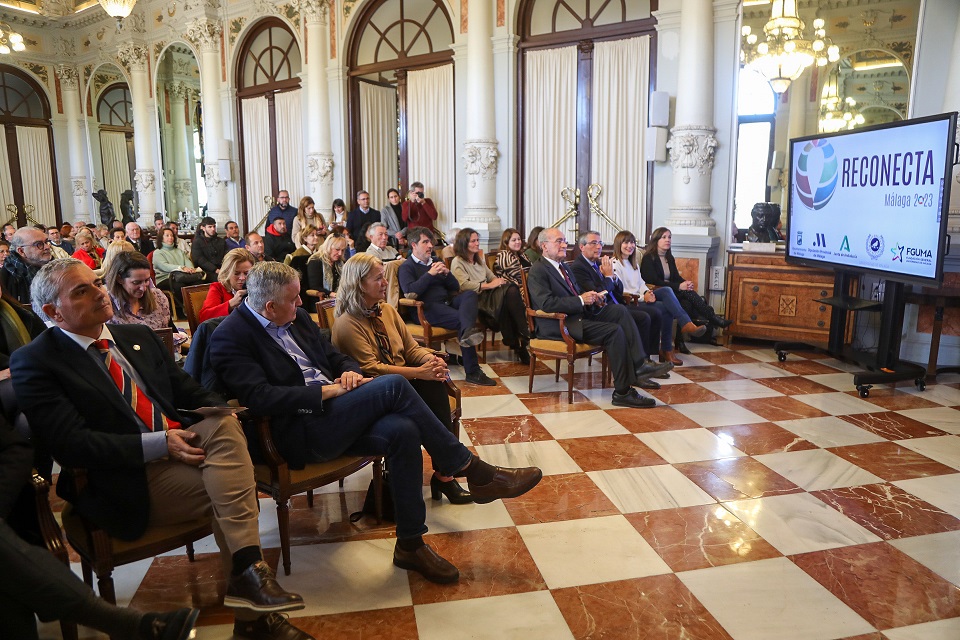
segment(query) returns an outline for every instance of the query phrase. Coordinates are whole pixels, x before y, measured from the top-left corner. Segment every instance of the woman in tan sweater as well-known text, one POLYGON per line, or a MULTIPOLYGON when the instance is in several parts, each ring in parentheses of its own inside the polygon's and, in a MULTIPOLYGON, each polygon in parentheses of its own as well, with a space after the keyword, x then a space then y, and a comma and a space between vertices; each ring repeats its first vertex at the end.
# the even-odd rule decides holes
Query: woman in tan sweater
MULTIPOLYGON (((387 283, 382 262, 373 254, 359 253, 343 264, 335 311, 336 320, 332 329, 332 340, 337 349, 357 361, 366 376, 398 374, 407 379, 437 418, 454 433, 448 397, 444 383, 449 374, 446 362, 433 351, 417 344, 397 311, 390 305, 383 302, 386 297, 387 283)), ((471 494, 462 488, 454 478, 441 476, 435 472, 431 480, 432 499, 439 500, 442 493, 455 505, 472 502, 471 494)))

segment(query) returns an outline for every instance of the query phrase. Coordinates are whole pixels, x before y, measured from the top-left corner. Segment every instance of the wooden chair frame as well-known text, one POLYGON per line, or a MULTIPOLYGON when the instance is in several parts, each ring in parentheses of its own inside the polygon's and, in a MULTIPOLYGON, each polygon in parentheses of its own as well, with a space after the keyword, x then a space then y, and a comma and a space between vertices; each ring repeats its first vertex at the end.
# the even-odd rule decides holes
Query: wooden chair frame
POLYGON ((191 335, 195 332, 199 322, 199 313, 208 293, 211 285, 207 282, 202 284, 192 285, 181 289, 183 300, 184 311, 187 317, 191 335), (201 291, 205 293, 201 299, 199 295, 201 291))

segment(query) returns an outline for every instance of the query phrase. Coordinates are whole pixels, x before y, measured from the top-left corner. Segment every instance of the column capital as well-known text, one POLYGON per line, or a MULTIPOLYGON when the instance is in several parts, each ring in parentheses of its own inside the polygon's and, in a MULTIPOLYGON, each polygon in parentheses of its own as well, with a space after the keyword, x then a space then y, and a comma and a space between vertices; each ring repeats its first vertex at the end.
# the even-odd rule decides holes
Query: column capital
POLYGON ((185 100, 191 91, 191 88, 184 83, 179 81, 168 83, 166 88, 172 99, 181 100, 185 100))
POLYGON ((79 79, 77 70, 75 66, 66 64, 57 64, 54 68, 61 85, 66 90, 76 90, 79 85, 79 79))
POLYGON ((716 150, 719 143, 715 135, 717 130, 706 125, 679 125, 671 128, 671 136, 666 146, 670 151, 671 163, 675 173, 683 173, 683 183, 690 183, 690 169, 696 169, 700 175, 708 175, 713 169, 716 150))
POLYGON ((316 152, 308 154, 308 168, 309 182, 319 184, 332 184, 334 169, 334 165, 333 154, 329 152, 316 152))
POLYGON ((123 65, 128 67, 133 71, 146 71, 149 52, 146 46, 131 42, 120 43, 117 53, 117 58, 123 65))
POLYGON ((222 26, 219 20, 212 20, 206 17, 202 17, 189 22, 183 35, 188 41, 203 52, 216 52, 219 47, 219 42, 222 31, 222 26))
POLYGON ((299 9, 303 16, 307 25, 316 24, 323 25, 327 24, 329 9, 329 0, 292 0, 291 4, 294 8, 299 9))
POLYGON ((463 156, 465 173, 469 176, 471 187, 476 187, 478 177, 482 180, 494 180, 497 174, 499 153, 498 148, 498 143, 496 139, 475 139, 465 141, 463 156))

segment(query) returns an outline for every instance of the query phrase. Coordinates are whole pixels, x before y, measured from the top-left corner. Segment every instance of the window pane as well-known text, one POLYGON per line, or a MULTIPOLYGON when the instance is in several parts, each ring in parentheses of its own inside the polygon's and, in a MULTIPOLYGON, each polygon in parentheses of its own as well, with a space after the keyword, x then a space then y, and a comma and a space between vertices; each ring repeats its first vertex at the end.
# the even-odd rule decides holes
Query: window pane
POLYGON ((742 67, 739 76, 738 99, 738 115, 750 115, 773 114, 776 109, 777 97, 767 80, 758 72, 747 67, 742 67))
POLYGON ((739 127, 735 200, 735 225, 742 230, 748 228, 752 222, 750 212, 754 204, 765 201, 766 181, 769 166, 771 122, 759 122, 757 123, 741 123, 739 127))

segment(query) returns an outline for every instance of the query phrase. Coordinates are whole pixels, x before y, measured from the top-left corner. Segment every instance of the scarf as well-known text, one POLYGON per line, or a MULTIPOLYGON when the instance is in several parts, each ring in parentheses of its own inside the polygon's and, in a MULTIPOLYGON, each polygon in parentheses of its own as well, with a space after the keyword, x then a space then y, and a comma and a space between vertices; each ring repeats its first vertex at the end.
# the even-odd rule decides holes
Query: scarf
POLYGON ((394 365, 394 360, 391 352, 390 345, 389 336, 381 318, 381 304, 377 303, 373 308, 363 310, 363 315, 369 320, 374 333, 376 345, 380 354, 380 359, 383 364, 394 365))

